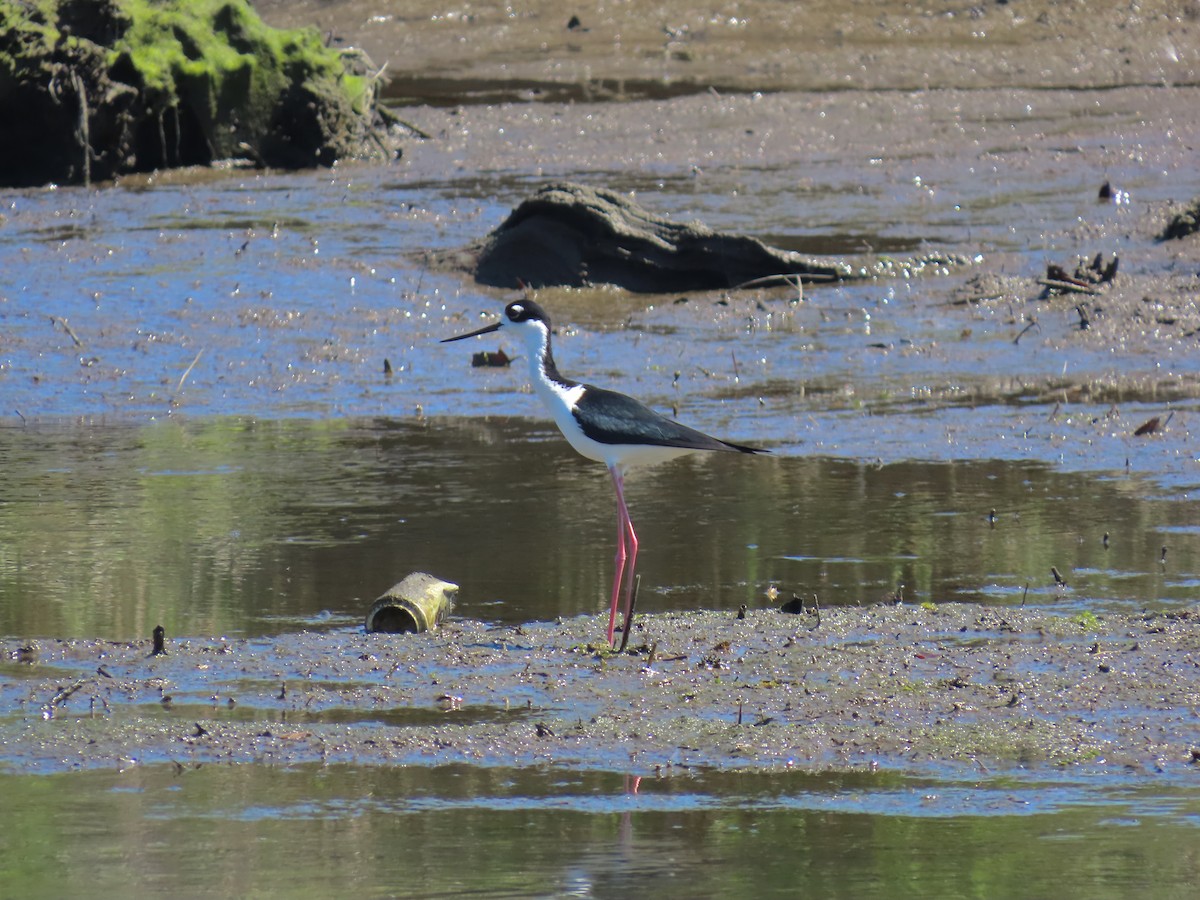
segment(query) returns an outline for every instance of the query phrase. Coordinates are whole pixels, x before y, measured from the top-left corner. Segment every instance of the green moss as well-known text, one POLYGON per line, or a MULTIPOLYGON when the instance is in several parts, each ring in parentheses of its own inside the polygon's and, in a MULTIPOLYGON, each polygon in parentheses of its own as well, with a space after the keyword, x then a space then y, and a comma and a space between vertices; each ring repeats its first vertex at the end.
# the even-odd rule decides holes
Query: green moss
MULTIPOLYGON (((148 0, 117 0, 133 24, 109 52, 109 65, 118 69, 127 66, 139 74, 152 108, 165 109, 184 101, 197 111, 206 127, 233 117, 240 132, 249 133, 266 127, 277 108, 279 95, 299 85, 316 93, 337 92, 355 113, 364 113, 369 95, 367 79, 347 73, 340 54, 324 46, 316 29, 279 30, 266 26, 245 0, 187 0, 183 2, 152 2, 148 0)), ((221 156, 236 151, 236 140, 230 146, 214 147, 221 156)))
POLYGON ((285 68, 300 68, 304 75, 322 74, 336 79, 341 69, 339 54, 324 47, 314 29, 284 31, 267 27, 244 0, 188 0, 184 2, 152 2, 148 0, 117 0, 132 19, 132 26, 111 51, 110 62, 123 53, 128 54, 149 87, 172 91, 179 77, 189 78, 208 74, 238 76, 252 70, 266 83, 278 87, 286 78, 285 68))
POLYGON ((326 47, 315 28, 283 30, 268 27, 246 0, 0 0, 0 114, 15 125, 7 147, 0 146, 0 184, 27 184, 107 178, 128 171, 208 163, 218 159, 247 155, 263 164, 288 168, 329 164, 348 155, 373 155, 385 147, 386 113, 377 106, 377 82, 364 74, 366 60, 326 47))
POLYGON ((31 0, 19 5, 10 0, 0 3, 0 31, 35 35, 51 47, 58 40, 59 32, 54 25, 57 0, 31 0))
POLYGON ((0 77, 16 77, 22 68, 24 61, 50 52, 60 38, 60 33, 56 25, 57 18, 55 14, 56 0, 32 0, 23 6, 6 0, 0 0, 0 34, 3 38, 0 48, 0 77))

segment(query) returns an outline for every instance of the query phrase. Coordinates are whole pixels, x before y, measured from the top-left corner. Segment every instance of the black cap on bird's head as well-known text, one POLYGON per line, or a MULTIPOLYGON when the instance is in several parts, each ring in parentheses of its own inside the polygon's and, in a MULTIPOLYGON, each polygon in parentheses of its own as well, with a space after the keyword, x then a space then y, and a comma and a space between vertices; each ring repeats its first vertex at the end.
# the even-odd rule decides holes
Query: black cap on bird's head
POLYGON ((511 303, 506 306, 503 316, 499 321, 472 332, 444 339, 440 342, 451 342, 494 332, 508 325, 516 325, 528 322, 538 322, 543 324, 548 332, 550 327, 550 320, 548 315, 542 307, 533 300, 519 300, 511 303))
POLYGON ((531 300, 522 300, 512 302, 506 307, 504 315, 511 323, 517 323, 534 320, 544 322, 548 328, 550 323, 549 316, 539 304, 531 300))

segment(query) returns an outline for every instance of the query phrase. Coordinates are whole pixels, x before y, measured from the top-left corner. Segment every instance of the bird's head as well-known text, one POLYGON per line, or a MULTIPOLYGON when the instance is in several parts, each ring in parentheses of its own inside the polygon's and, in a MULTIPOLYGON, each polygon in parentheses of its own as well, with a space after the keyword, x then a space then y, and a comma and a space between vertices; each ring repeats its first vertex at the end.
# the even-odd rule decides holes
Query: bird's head
POLYGON ((540 305, 531 300, 524 299, 508 303, 500 320, 475 331, 445 339, 441 342, 451 342, 503 330, 513 332, 530 348, 536 348, 544 345, 550 333, 550 320, 548 315, 540 305))

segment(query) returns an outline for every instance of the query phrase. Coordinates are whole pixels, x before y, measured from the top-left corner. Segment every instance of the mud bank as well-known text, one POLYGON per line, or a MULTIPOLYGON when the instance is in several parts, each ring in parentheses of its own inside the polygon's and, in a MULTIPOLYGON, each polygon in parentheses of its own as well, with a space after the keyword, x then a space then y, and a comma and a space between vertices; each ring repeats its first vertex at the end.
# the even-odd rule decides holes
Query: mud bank
POLYGON ((387 157, 387 123, 377 103, 378 80, 365 56, 328 49, 315 29, 276 30, 266 26, 245 0, 209 0, 203 3, 150 5, 138 0, 110 0, 99 4, 41 0, 36 3, 0 3, 0 113, 8 133, 0 151, 0 183, 8 187, 60 183, 87 183, 126 174, 240 158, 261 165, 289 168, 329 165, 347 156, 387 157))
POLYGON ((595 644, 601 623, 597 616, 504 629, 458 620, 434 635, 304 633, 268 640, 185 639, 169 641, 167 655, 149 656, 152 644, 5 640, 1 668, 0 766, 19 771, 225 762, 294 763, 539 765, 665 774, 696 769, 841 771, 881 768, 932 775, 1071 770, 1190 774, 1200 759, 1199 613, 1062 617, 1047 611, 952 604, 821 610, 791 616, 772 610, 750 611, 743 620, 717 611, 643 617, 625 655, 613 655, 595 644))
POLYGON ((699 5, 687 0, 669 0, 650 9, 631 4, 583 2, 564 7, 548 0, 534 0, 516 7, 495 3, 450 9, 431 0, 408 3, 402 12, 383 13, 368 0, 265 0, 259 5, 265 20, 281 24, 317 24, 346 43, 361 46, 381 63, 390 61, 388 94, 401 102, 458 103, 503 100, 562 101, 676 96, 699 91, 785 91, 1058 88, 1196 84, 1199 63, 1195 39, 1200 13, 1195 3, 1144 2, 1133 5, 1097 5, 1080 2, 946 3, 911 4, 902 0, 776 4, 749 2, 699 5))

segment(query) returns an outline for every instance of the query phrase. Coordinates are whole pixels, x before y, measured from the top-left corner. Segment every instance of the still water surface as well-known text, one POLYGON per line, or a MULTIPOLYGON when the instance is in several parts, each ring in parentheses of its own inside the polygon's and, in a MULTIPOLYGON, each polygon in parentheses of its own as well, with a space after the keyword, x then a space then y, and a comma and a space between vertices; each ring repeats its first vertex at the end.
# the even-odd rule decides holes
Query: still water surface
MULTIPOLYGON (((274 421, 211 419, 136 424, 0 428, 0 635, 145 639, 158 623, 172 636, 257 636, 359 621, 374 598, 411 571, 427 571, 462 586, 458 614, 510 625, 596 612, 606 603, 615 539, 615 506, 606 471, 574 455, 549 424, 514 419, 274 421)), ((828 605, 875 603, 898 596, 907 602, 976 601, 1093 610, 1181 609, 1193 601, 1200 578, 1200 514, 1196 502, 1145 477, 1072 473, 1037 463, 993 461, 875 463, 777 455, 689 459, 632 476, 629 500, 642 542, 640 607, 646 610, 765 607, 770 586, 828 605), (1053 566, 1068 584, 1055 584, 1053 566)))
POLYGON ((628 897, 633 894, 672 897, 1020 897, 1169 898, 1189 896, 1200 870, 1195 841, 1200 799, 1193 786, 1169 804, 1136 787, 1057 783, 942 783, 880 773, 818 776, 796 774, 680 777, 637 784, 619 775, 458 767, 387 770, 305 766, 292 768, 207 766, 183 771, 160 768, 23 778, 0 775, 9 817, 16 814, 23 827, 0 834, 0 871, 21 896, 334 896, 628 897))

